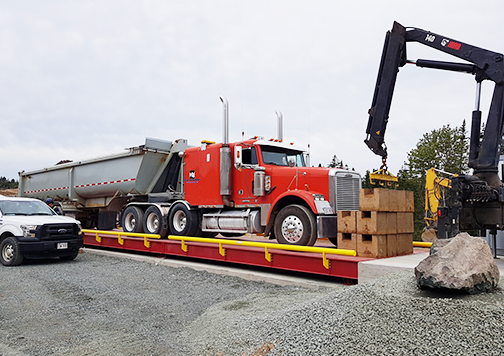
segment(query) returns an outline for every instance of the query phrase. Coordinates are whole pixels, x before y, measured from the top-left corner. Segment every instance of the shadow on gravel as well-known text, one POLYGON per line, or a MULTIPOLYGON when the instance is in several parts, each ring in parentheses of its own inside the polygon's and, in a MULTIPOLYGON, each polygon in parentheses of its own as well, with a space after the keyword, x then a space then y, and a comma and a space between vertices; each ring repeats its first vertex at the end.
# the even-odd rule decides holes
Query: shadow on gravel
POLYGON ((24 266, 46 265, 63 264, 70 264, 79 263, 79 259, 78 256, 75 260, 69 261, 65 261, 58 258, 52 258, 30 259, 24 259, 22 264, 14 268, 21 268, 24 266))
POLYGON ((486 293, 471 294, 465 291, 449 289, 448 288, 430 289, 418 289, 417 297, 433 298, 440 299, 484 299, 485 296, 492 297, 493 295, 502 293, 502 289, 499 287, 490 292, 486 293))

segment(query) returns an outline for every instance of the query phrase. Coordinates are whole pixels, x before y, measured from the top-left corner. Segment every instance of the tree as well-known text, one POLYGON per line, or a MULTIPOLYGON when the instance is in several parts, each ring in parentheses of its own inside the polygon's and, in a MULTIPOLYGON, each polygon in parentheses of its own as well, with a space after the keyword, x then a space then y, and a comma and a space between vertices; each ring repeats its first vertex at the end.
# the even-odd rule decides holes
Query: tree
MULTIPOLYGON (((349 166, 343 163, 343 161, 338 159, 336 155, 333 155, 333 157, 331 161, 327 166, 329 168, 340 168, 349 169, 349 166)), ((353 167, 352 170, 355 170, 353 167)), ((321 165, 318 166, 321 167, 321 165)))
POLYGON ((343 161, 339 160, 336 155, 333 155, 333 157, 331 161, 328 165, 327 167, 330 168, 339 168, 343 167, 343 161))
POLYGON ((0 189, 14 189, 18 187, 18 182, 13 179, 9 180, 5 177, 1 176, 3 177, 0 177, 0 189))
POLYGON ((408 161, 405 164, 412 177, 425 178, 426 171, 430 168, 434 167, 451 173, 458 174, 467 173, 468 169, 467 165, 468 159, 468 140, 466 137, 465 119, 460 127, 451 128, 450 125, 445 125, 440 129, 434 130, 429 133, 424 134, 417 144, 416 148, 410 151, 407 157, 408 161))
POLYGON ((412 149, 407 156, 407 160, 398 174, 400 188, 406 190, 414 191, 415 207, 415 218, 414 216, 415 229, 414 238, 418 240, 425 226, 424 218, 425 212, 425 196, 424 191, 426 174, 427 170, 433 167, 455 174, 462 174, 468 172, 468 143, 465 120, 464 120, 461 126, 452 128, 449 124, 444 126, 440 129, 436 129, 428 133, 424 134, 417 144, 416 148, 412 149))

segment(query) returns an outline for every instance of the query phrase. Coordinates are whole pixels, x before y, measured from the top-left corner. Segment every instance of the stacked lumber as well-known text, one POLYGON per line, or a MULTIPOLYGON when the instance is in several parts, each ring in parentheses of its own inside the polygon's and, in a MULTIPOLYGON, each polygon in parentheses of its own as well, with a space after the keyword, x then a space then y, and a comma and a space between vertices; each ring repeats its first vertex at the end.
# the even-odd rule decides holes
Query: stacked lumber
POLYGON ((392 190, 380 188, 373 189, 360 189, 360 211, 338 211, 338 231, 337 240, 338 248, 355 250, 358 256, 379 258, 405 255, 413 252, 413 215, 414 209, 413 192, 400 190, 392 190))

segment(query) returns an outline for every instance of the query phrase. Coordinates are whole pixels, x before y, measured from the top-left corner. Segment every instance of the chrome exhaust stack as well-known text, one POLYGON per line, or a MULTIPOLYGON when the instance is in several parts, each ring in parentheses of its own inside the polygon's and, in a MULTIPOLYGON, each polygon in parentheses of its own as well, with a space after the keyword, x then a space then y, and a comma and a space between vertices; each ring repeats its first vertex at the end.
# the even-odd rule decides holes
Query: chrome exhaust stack
POLYGON ((277 133, 277 137, 280 142, 283 142, 283 116, 281 112, 279 111, 275 111, 276 114, 278 119, 277 121, 278 123, 277 133))
POLYGON ((231 172, 231 150, 229 146, 229 108, 227 99, 223 96, 220 96, 220 100, 222 101, 223 105, 223 142, 222 146, 220 150, 220 194, 225 206, 235 206, 229 199, 231 194, 231 178, 230 180, 231 172))
POLYGON ((228 103, 227 99, 223 96, 220 96, 220 100, 222 101, 223 105, 223 144, 228 146, 229 142, 229 110, 228 103))

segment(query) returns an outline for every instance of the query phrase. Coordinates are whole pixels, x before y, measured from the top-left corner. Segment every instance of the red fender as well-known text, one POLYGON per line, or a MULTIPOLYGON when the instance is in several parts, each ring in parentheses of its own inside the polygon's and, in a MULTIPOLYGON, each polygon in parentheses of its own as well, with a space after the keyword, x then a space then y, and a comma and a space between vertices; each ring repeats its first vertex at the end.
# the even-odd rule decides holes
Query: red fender
POLYGON ((279 201, 288 196, 295 196, 305 201, 314 214, 317 215, 317 211, 314 199, 313 194, 321 194, 313 191, 299 190, 290 190, 292 191, 287 191, 279 195, 274 201, 270 210, 268 214, 268 223, 269 223, 273 209, 278 203, 279 201))

